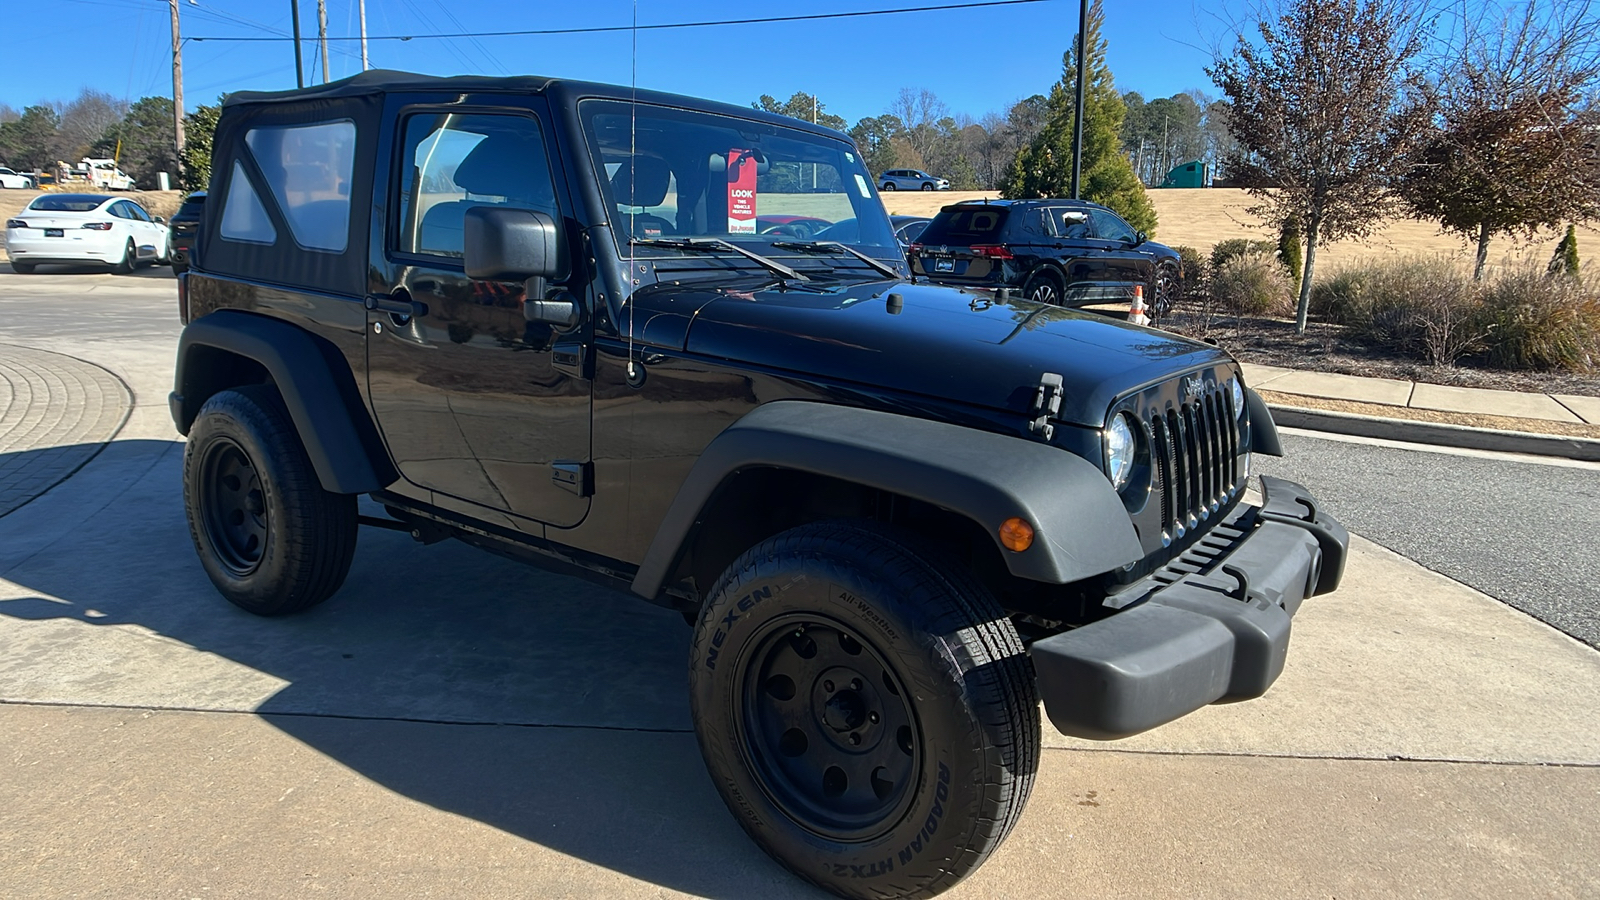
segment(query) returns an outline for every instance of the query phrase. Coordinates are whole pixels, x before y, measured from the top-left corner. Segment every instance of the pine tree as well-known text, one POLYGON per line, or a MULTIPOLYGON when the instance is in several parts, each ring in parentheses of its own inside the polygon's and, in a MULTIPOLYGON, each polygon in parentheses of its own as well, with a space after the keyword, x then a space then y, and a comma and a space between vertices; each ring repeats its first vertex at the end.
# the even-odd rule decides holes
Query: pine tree
POLYGON ((1577 279, 1580 273, 1580 264, 1575 229, 1574 225, 1569 224, 1563 238, 1559 243, 1548 266, 1548 272, 1552 275, 1566 275, 1577 279))
POLYGON ((1279 259, 1295 285, 1297 294, 1304 269, 1302 250, 1302 242, 1298 219, 1293 216, 1286 216, 1282 222, 1278 244, 1279 259))
MULTIPOLYGON (((1117 212, 1137 230, 1153 235, 1157 222, 1156 213, 1129 160, 1120 151, 1120 134, 1127 107, 1116 90, 1105 58, 1106 44, 1101 29, 1104 19, 1102 0, 1094 0, 1089 11, 1081 173, 1082 199, 1102 204, 1117 212)), ((1076 78, 1076 39, 1073 48, 1063 55, 1064 74, 1048 96, 1045 126, 1030 144, 1020 149, 1001 192, 1007 198, 1070 197, 1076 78)))

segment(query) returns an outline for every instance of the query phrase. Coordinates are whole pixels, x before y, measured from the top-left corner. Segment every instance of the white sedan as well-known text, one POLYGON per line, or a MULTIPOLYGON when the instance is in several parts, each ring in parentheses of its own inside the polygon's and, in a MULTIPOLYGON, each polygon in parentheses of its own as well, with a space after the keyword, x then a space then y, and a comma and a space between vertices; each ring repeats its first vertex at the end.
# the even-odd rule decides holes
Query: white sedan
POLYGON ((33 187, 33 180, 30 176, 18 173, 8 167, 0 166, 0 188, 11 189, 28 189, 33 187))
POLYGON ((106 195, 51 193, 37 197, 15 217, 6 221, 6 247, 13 270, 22 274, 32 273, 38 265, 97 263, 109 264, 121 275, 140 265, 167 262, 170 244, 167 224, 159 217, 151 217, 143 207, 131 200, 106 195))

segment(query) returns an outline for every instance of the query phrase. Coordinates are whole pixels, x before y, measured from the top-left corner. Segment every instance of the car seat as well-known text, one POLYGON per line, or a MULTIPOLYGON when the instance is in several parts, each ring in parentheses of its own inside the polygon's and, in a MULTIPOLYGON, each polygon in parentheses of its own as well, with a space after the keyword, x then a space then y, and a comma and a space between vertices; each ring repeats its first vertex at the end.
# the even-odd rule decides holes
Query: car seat
POLYGON ((665 218, 643 212, 644 208, 661 206, 671 183, 671 172, 665 161, 657 157, 636 156, 621 165, 611 179, 612 193, 617 205, 617 229, 635 238, 642 239, 656 238, 676 233, 673 225, 665 218))
POLYGON ((460 162, 452 178, 456 186, 470 195, 463 199, 436 204, 427 210, 420 225, 417 251, 459 257, 464 254, 464 217, 467 209, 480 206, 501 206, 540 211, 558 216, 544 148, 536 137, 496 132, 480 142, 460 162))

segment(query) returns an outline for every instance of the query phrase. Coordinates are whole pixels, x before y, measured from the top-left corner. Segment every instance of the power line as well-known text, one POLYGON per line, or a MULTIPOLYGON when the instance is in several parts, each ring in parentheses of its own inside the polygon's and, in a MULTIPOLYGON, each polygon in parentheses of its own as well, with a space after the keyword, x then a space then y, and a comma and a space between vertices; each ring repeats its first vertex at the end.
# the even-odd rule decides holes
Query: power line
MULTIPOLYGON (((1026 5, 1047 2, 1051 0, 985 0, 978 2, 801 15, 638 25, 598 26, 575 28, 420 34, 367 36, 369 41, 407 41, 425 39, 448 39, 494 37, 571 35, 757 24, 840 19, 926 12, 1026 5)), ((292 40, 286 37, 191 37, 192 41, 278 42, 292 40)), ((360 36, 329 36, 328 41, 360 41, 360 36)))

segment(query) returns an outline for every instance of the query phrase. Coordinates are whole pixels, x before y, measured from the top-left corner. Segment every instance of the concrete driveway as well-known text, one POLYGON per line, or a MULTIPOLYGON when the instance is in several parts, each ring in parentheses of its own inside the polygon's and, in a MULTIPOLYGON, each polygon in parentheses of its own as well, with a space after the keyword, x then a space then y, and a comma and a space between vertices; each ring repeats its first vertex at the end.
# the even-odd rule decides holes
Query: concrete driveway
MULTIPOLYGON (((492 897, 817 896, 757 851, 722 808, 699 762, 684 693, 687 630, 676 615, 613 592, 504 561, 452 542, 423 547, 396 533, 367 530, 345 590, 310 613, 277 621, 253 618, 220 600, 196 563, 180 507, 181 454, 164 406, 177 332, 169 280, 83 275, 0 277, 0 361, 12 346, 57 353, 114 373, 128 388, 127 420, 103 450, 92 433, 66 446, 92 458, 53 489, 0 519, 0 897, 492 897)), ((951 897, 1600 896, 1600 810, 1600 653, 1524 615, 1368 542, 1357 540, 1343 590, 1302 608, 1286 673, 1264 699, 1209 708, 1156 732, 1104 746, 1049 733, 1031 806, 1006 845, 951 897)))

